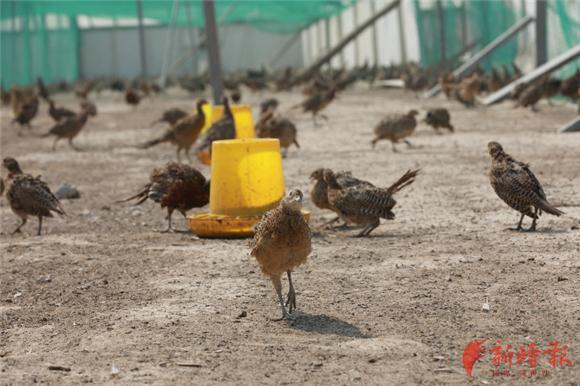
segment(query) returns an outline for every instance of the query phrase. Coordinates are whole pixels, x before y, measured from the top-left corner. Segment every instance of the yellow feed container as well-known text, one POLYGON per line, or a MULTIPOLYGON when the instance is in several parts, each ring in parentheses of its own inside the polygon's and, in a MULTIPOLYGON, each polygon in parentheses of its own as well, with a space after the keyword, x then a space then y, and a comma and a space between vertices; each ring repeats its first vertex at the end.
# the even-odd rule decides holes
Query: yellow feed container
POLYGON ((260 215, 276 206, 284 194, 285 190, 279 141, 275 139, 241 139, 219 141, 213 142, 210 202, 210 210, 212 214, 236 216, 253 216, 260 215))
MULTIPOLYGON (((231 109, 234 116, 234 120, 236 129, 236 139, 249 138, 255 138, 256 136, 251 107, 247 105, 231 105, 231 109)), ((213 106, 205 103, 202 108, 206 117, 206 122, 201 132, 204 133, 214 123, 220 120, 223 115, 223 105, 217 105, 213 106)), ((208 151, 197 153, 198 158, 203 164, 210 165, 211 161, 211 157, 208 151)))
MULTIPOLYGON (((275 139, 238 139, 213 142, 212 159, 210 201, 210 213, 189 216, 188 221, 193 232, 201 237, 247 237, 253 235, 253 227, 266 211, 276 207, 285 194, 285 190, 279 141, 275 139)), ((309 213, 305 212, 305 216, 308 220, 309 213)))

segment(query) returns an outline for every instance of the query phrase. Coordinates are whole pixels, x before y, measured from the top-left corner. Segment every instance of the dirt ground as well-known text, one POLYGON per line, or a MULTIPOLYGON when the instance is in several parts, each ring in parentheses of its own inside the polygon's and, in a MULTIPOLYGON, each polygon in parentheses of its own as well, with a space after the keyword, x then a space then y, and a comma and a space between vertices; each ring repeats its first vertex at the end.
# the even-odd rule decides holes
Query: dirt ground
MULTIPOLYGON (((468 384, 462 361, 464 347, 473 339, 486 339, 488 350, 499 339, 515 348, 535 341, 542 350, 555 340, 567 345, 572 366, 550 367, 547 354, 539 357, 536 377, 522 378, 516 372, 530 366, 513 364, 511 378, 496 376, 489 351, 475 366, 473 384, 525 384, 576 385, 580 374, 580 134, 557 134, 555 129, 577 115, 571 105, 550 106, 542 101, 539 113, 514 108, 509 101, 489 108, 466 109, 441 97, 426 101, 404 92, 360 88, 344 92, 326 111, 330 121, 315 128, 310 117, 289 108, 302 99, 298 92, 277 94, 283 111, 297 122, 301 149, 292 149, 284 163, 286 186, 310 191, 309 173, 320 166, 347 171, 385 187, 410 168, 423 169, 415 184, 399 194, 395 221, 386 221, 365 240, 351 237, 357 232, 319 229, 332 215, 314 208, 307 193, 305 207, 312 211, 313 251, 307 264, 295 270, 298 310, 294 324, 275 321, 280 311, 270 282, 260 272, 244 240, 200 240, 189 234, 165 234, 157 232, 164 224, 164 211, 150 202, 138 207, 113 202, 131 195, 147 181, 149 170, 174 158, 174 149, 167 144, 143 151, 133 146, 163 132, 165 126, 149 124, 167 107, 189 108, 194 100, 178 91, 144 102, 135 109, 126 106, 120 94, 104 93, 95 99, 100 112, 76 139, 83 152, 72 151, 64 141, 51 152, 52 139, 37 137, 52 125, 44 103, 31 133, 18 138, 8 109, 2 108, 2 156, 16 156, 25 171, 42 177, 54 190, 65 181, 78 186, 82 199, 62 202, 68 217, 47 219, 42 237, 35 236, 36 220, 32 218, 22 234, 9 235, 18 222, 2 197, 0 248, 0 385, 65 384, 313 384, 337 385, 356 384, 468 384), (528 162, 542 183, 550 201, 567 213, 564 217, 542 216, 537 233, 510 232, 520 217, 494 194, 486 174, 490 163, 486 143, 497 139, 515 158, 528 162), (388 142, 380 142, 374 151, 370 149, 372 127, 385 113, 419 109, 422 117, 428 107, 449 107, 456 133, 439 135, 422 123, 411 140, 416 148, 399 145, 400 153, 393 153, 388 142), (68 367, 70 371, 48 369, 53 365, 68 367)), ((270 93, 244 93, 245 101, 254 105, 270 93)), ((57 95, 58 104, 77 108, 72 95, 57 95)), ((185 229, 185 221, 176 215, 177 225, 185 229)), ((207 176, 210 169, 195 163, 207 176)))

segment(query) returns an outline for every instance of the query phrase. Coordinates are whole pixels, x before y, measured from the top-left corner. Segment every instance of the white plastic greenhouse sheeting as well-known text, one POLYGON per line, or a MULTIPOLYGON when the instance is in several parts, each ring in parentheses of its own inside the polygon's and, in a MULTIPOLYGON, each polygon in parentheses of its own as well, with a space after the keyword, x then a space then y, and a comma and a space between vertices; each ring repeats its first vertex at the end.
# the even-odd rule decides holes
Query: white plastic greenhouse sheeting
MULTIPOLYGON (((132 78, 140 75, 138 36, 138 30, 132 26, 114 30, 107 28, 87 30, 81 30, 81 77, 88 79, 118 76, 124 78, 132 78)), ((220 27, 219 32, 222 65, 225 72, 243 69, 256 69, 263 65, 268 65, 279 50, 294 34, 278 34, 259 31, 248 26, 236 25, 220 27)), ((170 65, 169 76, 178 76, 184 74, 191 74, 193 67, 190 35, 188 31, 180 28, 177 31, 169 61, 170 65)), ((145 32, 146 48, 149 76, 159 76, 165 50, 166 27, 146 27, 145 32)), ((301 43, 299 38, 277 62, 274 68, 299 67, 303 66, 301 43)), ((205 50, 201 50, 197 56, 199 72, 203 72, 207 67, 207 55, 205 50)))

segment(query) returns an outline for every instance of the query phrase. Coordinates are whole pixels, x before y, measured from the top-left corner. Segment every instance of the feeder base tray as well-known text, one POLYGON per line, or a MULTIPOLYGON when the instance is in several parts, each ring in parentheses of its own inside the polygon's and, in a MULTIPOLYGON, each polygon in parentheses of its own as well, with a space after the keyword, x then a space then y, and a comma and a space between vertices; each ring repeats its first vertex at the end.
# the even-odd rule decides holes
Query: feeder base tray
MULTIPOLYGON (((188 215, 189 225, 193 233, 198 236, 204 238, 245 238, 252 237, 254 233, 253 227, 261 218, 261 216, 242 217, 208 214, 188 215)), ((302 214, 308 223, 310 216, 310 212, 302 209, 302 214)))

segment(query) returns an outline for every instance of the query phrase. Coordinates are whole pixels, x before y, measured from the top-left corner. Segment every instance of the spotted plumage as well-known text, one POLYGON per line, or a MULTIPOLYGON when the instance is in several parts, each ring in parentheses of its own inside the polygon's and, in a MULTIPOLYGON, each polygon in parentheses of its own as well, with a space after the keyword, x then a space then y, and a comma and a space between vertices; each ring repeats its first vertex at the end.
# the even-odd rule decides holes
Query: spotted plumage
POLYGON ((172 215, 173 211, 177 210, 185 217, 188 210, 205 206, 209 203, 210 181, 205 178, 202 173, 189 165, 171 162, 164 167, 153 169, 150 175, 150 182, 143 187, 137 194, 119 202, 124 202, 137 199, 136 205, 140 205, 148 199, 160 204, 161 208, 167 208, 167 214, 168 226, 166 231, 174 231, 172 224, 172 215))
MULTIPOLYGON (((324 179, 324 171, 329 169, 318 168, 310 174, 310 179, 315 182, 311 192, 311 199, 318 208, 323 209, 334 210, 328 201, 328 194, 327 196, 328 187, 327 183, 324 179)), ((361 180, 353 176, 351 172, 342 171, 340 172, 334 173, 336 179, 341 188, 374 188, 375 186, 371 183, 367 181, 361 180)))
POLYGON ((452 132, 454 131, 454 128, 450 121, 450 115, 447 109, 443 108, 436 108, 428 111, 425 118, 425 122, 432 127, 437 131, 439 131, 439 128, 445 128, 452 132))
POLYGON ((301 148, 297 140, 297 130, 293 122, 286 118, 279 116, 273 115, 273 109, 270 109, 261 115, 260 121, 256 125, 256 133, 259 138, 275 138, 279 140, 282 151, 282 156, 286 157, 288 149, 291 145, 295 145, 297 148, 301 148))
POLYGON ((196 113, 187 116, 179 120, 161 136, 155 139, 149 141, 139 146, 141 148, 145 149, 161 143, 169 142, 176 147, 176 154, 179 162, 181 159, 181 151, 183 150, 188 160, 191 162, 189 154, 190 149, 197 140, 201 131, 204 126, 206 121, 206 117, 202 107, 208 102, 204 99, 200 99, 196 105, 196 113))
POLYGON ((344 188, 339 184, 334 173, 328 169, 324 171, 324 179, 328 185, 327 191, 328 201, 333 208, 344 221, 364 225, 363 230, 357 235, 360 237, 369 235, 374 229, 380 225, 380 218, 389 219, 394 219, 395 215, 392 210, 397 203, 393 197, 394 194, 414 182, 419 170, 410 170, 406 173, 397 181, 386 189, 373 187, 365 188, 358 187, 344 188))
POLYGON ((57 144, 60 139, 67 139, 70 146, 75 150, 79 150, 73 143, 74 138, 78 135, 85 125, 91 112, 87 110, 82 110, 79 114, 75 114, 64 118, 59 121, 50 129, 48 133, 44 134, 43 137, 54 136, 55 138, 53 143, 52 150, 55 150, 57 144))
POLYGON ((171 125, 173 125, 180 120, 184 118, 188 115, 187 112, 183 111, 182 109, 176 108, 172 108, 163 112, 162 117, 154 122, 153 123, 157 123, 164 122, 168 123, 171 125))
POLYGON ((263 273, 270 277, 277 294, 282 310, 283 318, 290 318, 289 314, 296 308, 296 298, 291 275, 292 270, 306 262, 307 257, 311 252, 311 234, 310 229, 301 212, 303 196, 301 190, 292 190, 280 203, 278 207, 265 213, 255 228, 255 234, 250 243, 251 253, 257 260, 263 273), (281 285, 281 277, 284 272, 288 274, 289 284, 288 298, 285 305, 282 298, 281 285))
POLYGON ((38 177, 34 177, 28 174, 24 174, 16 160, 8 157, 3 159, 3 165, 9 172, 7 179, 6 193, 6 197, 11 209, 23 221, 12 233, 20 232, 20 229, 26 224, 28 216, 36 216, 39 220, 37 235, 41 235, 43 217, 53 217, 53 212, 64 215, 65 213, 59 201, 51 191, 47 184, 38 177))
POLYGON ((406 138, 413 134, 417 125, 417 122, 415 116, 419 113, 415 110, 411 110, 405 114, 393 114, 386 117, 382 120, 379 123, 374 129, 375 138, 371 142, 373 149, 378 141, 387 139, 391 141, 393 151, 397 152, 395 144, 402 140, 410 147, 413 147, 406 138))
POLYGON ((555 208, 548 202, 544 191, 539 181, 529 168, 529 165, 516 160, 506 153, 498 142, 489 142, 488 147, 489 153, 492 159, 491 168, 489 173, 491 185, 498 196, 510 207, 521 213, 520 220, 516 230, 522 230, 522 222, 525 215, 533 219, 532 224, 529 230, 535 231, 537 220, 542 211, 557 216, 564 214, 563 212, 555 208))
POLYGON ((516 106, 527 107, 531 107, 531 111, 536 111, 536 105, 544 96, 545 83, 544 79, 528 86, 519 94, 516 106))
POLYGON ((336 93, 336 89, 332 86, 329 90, 321 91, 316 92, 310 97, 297 106, 302 108, 303 112, 307 113, 308 112, 312 113, 313 118, 315 125, 317 116, 319 115, 325 119, 328 117, 319 113, 330 104, 335 97, 336 93))
POLYGON ((224 107, 223 117, 212 125, 205 133, 196 149, 196 153, 208 150, 211 154, 212 143, 215 141, 220 140, 234 139, 236 136, 235 122, 233 114, 231 110, 228 98, 224 96, 222 99, 222 103, 224 107))
POLYGON ((49 105, 49 114, 54 121, 58 122, 65 118, 72 117, 76 115, 77 114, 73 111, 63 107, 55 107, 55 104, 53 100, 49 99, 48 101, 49 105))

